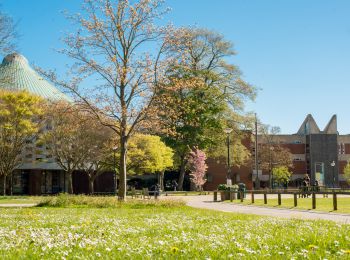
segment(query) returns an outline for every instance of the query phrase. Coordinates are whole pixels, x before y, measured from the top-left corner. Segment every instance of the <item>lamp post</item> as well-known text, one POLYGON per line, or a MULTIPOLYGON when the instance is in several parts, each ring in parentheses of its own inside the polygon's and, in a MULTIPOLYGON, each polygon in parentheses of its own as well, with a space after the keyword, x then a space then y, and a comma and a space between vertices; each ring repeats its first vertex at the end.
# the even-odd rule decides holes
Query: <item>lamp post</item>
POLYGON ((272 152, 274 151, 274 147, 272 145, 269 149, 269 155, 270 159, 269 157, 270 160, 269 165, 270 163, 270 168, 269 183, 270 189, 274 188, 272 186, 273 182, 272 178, 273 180, 272 171, 272 152))
POLYGON ((231 185, 232 183, 231 169, 230 164, 230 133, 231 133, 233 129, 229 128, 227 128, 223 131, 227 134, 227 178, 226 176, 227 181, 227 185, 231 185))
POLYGON ((259 169, 258 152, 258 129, 257 116, 255 112, 255 167, 256 173, 255 184, 255 188, 258 189, 260 188, 260 186, 259 173, 258 175, 259 169))
POLYGON ((331 165, 332 169, 333 177, 332 187, 334 188, 335 184, 335 164, 336 164, 334 160, 333 160, 330 165, 331 165))
POLYGON ((119 149, 117 148, 119 147, 115 146, 112 148, 113 152, 113 160, 114 176, 113 181, 114 185, 113 192, 114 190, 114 194, 116 194, 117 186, 117 177, 116 179, 117 172, 116 157, 116 151, 119 149))

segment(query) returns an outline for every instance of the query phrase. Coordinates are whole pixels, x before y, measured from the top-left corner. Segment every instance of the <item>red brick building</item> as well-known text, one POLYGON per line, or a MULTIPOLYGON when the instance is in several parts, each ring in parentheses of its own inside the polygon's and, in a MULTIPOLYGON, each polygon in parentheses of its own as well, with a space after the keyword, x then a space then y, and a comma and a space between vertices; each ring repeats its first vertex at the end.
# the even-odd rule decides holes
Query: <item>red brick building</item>
MULTIPOLYGON (((298 186, 302 178, 308 173, 313 184, 317 180, 322 185, 329 187, 341 187, 348 186, 343 176, 345 166, 350 159, 350 135, 339 135, 337 128, 337 119, 335 114, 322 132, 311 115, 308 115, 300 127, 296 134, 286 135, 275 135, 269 140, 273 140, 273 145, 279 145, 289 149, 293 160, 292 177, 289 186, 298 186)), ((259 179, 260 187, 267 187, 269 179, 269 172, 259 170, 258 176, 253 174, 254 166, 243 166, 238 168, 233 165, 231 171, 234 177, 233 182, 237 183, 241 182, 246 184, 248 189, 253 188, 253 180, 259 179)), ((226 183, 227 166, 212 159, 208 159, 208 169, 207 182, 203 188, 207 190, 215 190, 219 184, 226 183)), ((253 148, 254 146, 254 136, 249 143, 246 138, 244 145, 254 154, 253 148)), ((258 135, 258 147, 267 143, 263 136, 258 135)))

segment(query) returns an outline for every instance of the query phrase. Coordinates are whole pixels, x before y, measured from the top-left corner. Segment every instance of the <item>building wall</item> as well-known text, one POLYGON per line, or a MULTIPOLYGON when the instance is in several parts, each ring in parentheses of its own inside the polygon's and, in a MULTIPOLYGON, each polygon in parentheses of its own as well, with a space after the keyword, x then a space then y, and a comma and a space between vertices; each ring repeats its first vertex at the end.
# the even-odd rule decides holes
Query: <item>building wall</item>
MULTIPOLYGON (((207 181, 203 187, 204 190, 216 190, 219 184, 226 184, 227 168, 227 164, 223 163, 224 159, 219 161, 209 158, 207 161, 208 168, 207 171, 207 181)), ((233 175, 233 183, 245 183, 248 189, 252 189, 253 185, 252 180, 252 172, 250 166, 243 166, 239 168, 235 167, 231 167, 231 172, 233 175)))
MULTIPOLYGON (((114 173, 110 172, 105 172, 96 178, 94 182, 94 192, 99 193, 113 193, 115 189, 114 188, 115 177, 114 173)), ((89 182, 88 177, 85 173, 78 171, 73 173, 73 190, 75 194, 88 194, 89 192, 89 182)))
POLYGON ((311 180, 312 184, 315 181, 316 163, 322 163, 324 166, 324 178, 326 186, 334 186, 332 185, 338 186, 338 149, 337 134, 311 134, 309 139, 310 153, 310 158, 311 180), (336 166, 332 167, 331 164, 334 160, 336 166))
MULTIPOLYGON (((302 179, 306 173, 310 174, 312 184, 315 179, 315 163, 323 161, 325 177, 325 184, 329 186, 333 186, 333 172, 334 170, 335 185, 346 186, 343 176, 343 171, 347 161, 350 161, 350 135, 341 135, 324 133, 320 133, 301 136, 299 135, 277 135, 272 138, 275 145, 280 145, 287 149, 291 152, 294 166, 290 169, 293 173, 291 177, 291 185, 297 185, 298 182, 292 182, 302 179), (334 168, 329 164, 334 160, 336 164, 334 168)), ((207 183, 203 187, 207 190, 215 190, 219 184, 226 183, 227 168, 225 163, 226 159, 224 158, 219 161, 211 159, 207 159, 208 169, 208 177, 207 183)), ((249 188, 253 188, 252 175, 252 169, 248 166, 244 166, 240 168, 232 167, 231 172, 240 177, 234 181, 245 183, 249 188)), ((254 155, 254 144, 251 138, 244 139, 244 145, 251 150, 252 155, 254 155)), ((263 184, 267 185, 269 173, 264 171, 259 177, 263 184)), ((258 136, 259 144, 263 144, 267 141, 263 139, 265 138, 258 136)))

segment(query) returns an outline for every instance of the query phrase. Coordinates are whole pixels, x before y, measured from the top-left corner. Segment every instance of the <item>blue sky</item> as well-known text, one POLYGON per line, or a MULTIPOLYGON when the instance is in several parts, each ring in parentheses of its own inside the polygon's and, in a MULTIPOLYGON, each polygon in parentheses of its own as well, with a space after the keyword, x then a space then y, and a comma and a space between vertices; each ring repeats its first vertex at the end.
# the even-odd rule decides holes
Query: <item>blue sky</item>
MULTIPOLYGON (((295 133, 308 113, 312 113, 320 128, 324 128, 333 114, 338 114, 338 129, 341 134, 350 134, 349 112, 346 105, 350 95, 350 1, 344 0, 204 0, 168 0, 165 4, 173 9, 164 19, 178 25, 195 25, 218 31, 234 43, 238 55, 231 60, 242 69, 245 80, 260 89, 256 101, 247 103, 247 110, 256 112, 264 123, 281 127, 283 133, 295 133)), ((18 28, 21 37, 18 43, 20 52, 28 58, 30 62, 45 68, 56 68, 59 72, 67 61, 64 57, 56 53, 54 49, 62 46, 59 40, 64 32, 69 32, 70 26, 61 13, 65 9, 78 13, 81 0, 0 0, 3 11, 19 21, 18 28)))

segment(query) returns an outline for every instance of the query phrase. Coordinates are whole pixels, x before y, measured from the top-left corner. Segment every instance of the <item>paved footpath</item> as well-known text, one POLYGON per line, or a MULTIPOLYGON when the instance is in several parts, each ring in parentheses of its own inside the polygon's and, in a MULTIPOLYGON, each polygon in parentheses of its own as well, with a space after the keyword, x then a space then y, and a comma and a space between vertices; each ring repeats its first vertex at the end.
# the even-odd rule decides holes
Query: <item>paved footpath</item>
POLYGON ((33 207, 37 205, 35 204, 0 204, 0 208, 12 208, 17 207, 15 208, 29 207, 33 207))
POLYGON ((180 197, 186 200, 188 206, 197 208, 217 210, 219 211, 237 213, 251 214, 269 216, 285 218, 305 219, 314 220, 329 220, 337 222, 342 223, 350 224, 350 214, 339 214, 335 213, 319 212, 307 210, 297 210, 270 208, 262 206, 247 206, 229 203, 223 202, 213 202, 213 195, 201 196, 186 196, 180 197))

